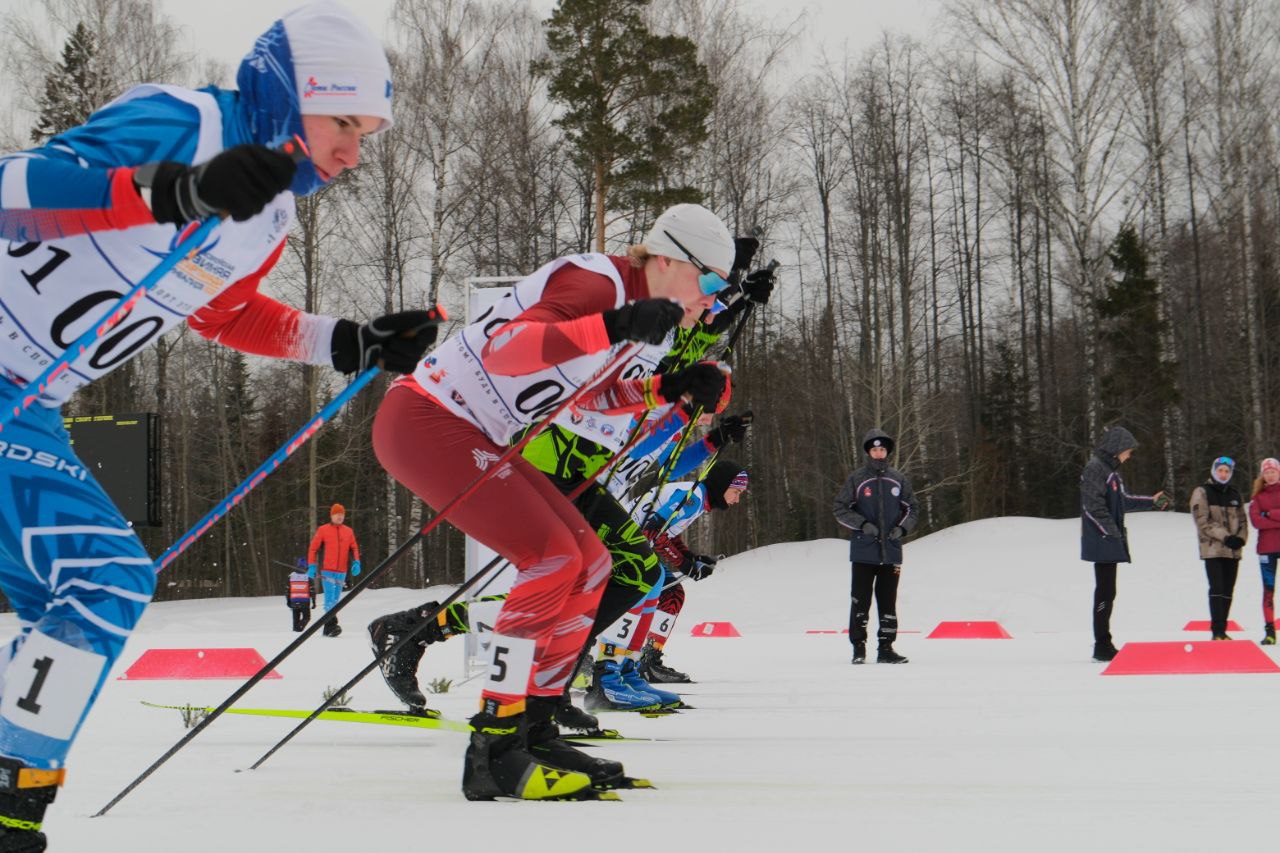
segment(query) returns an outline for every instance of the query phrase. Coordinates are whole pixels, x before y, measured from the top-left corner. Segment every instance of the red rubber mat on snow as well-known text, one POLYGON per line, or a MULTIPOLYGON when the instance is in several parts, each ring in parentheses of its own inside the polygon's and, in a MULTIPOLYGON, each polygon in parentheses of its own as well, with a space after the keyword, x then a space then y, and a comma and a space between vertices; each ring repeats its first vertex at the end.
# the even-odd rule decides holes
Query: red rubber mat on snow
POLYGON ((1126 643, 1102 673, 1108 675, 1209 674, 1224 673, 1280 673, 1280 667, 1252 641, 1233 641, 1161 642, 1126 643))
MULTIPOLYGON (((1209 620, 1192 620, 1187 623, 1182 630, 1187 631, 1194 631, 1207 632, 1211 630, 1209 620)), ((1244 630, 1241 625, 1233 620, 1228 620, 1227 627, 1228 631, 1242 632, 1244 630)))
MULTIPOLYGON (((251 648, 209 648, 205 649, 148 649, 118 680, 155 680, 244 679, 257 673, 267 663, 256 650, 251 648)), ((278 672, 272 671, 263 678, 278 679, 282 677, 278 672)))
POLYGON ((1012 639, 1011 635, 996 621, 975 621, 971 622, 945 621, 939 623, 925 639, 1012 639))

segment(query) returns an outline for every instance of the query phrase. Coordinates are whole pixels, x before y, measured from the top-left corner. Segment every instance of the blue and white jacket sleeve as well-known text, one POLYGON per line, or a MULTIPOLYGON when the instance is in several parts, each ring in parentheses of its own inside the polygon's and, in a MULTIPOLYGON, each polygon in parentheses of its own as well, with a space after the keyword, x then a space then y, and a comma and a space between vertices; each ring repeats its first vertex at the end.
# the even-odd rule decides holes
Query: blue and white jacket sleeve
POLYGON ((197 108, 162 93, 151 96, 113 103, 93 114, 85 124, 51 138, 40 147, 0 157, 0 237, 13 241, 35 242, 94 231, 122 229, 156 222, 133 181, 134 167, 164 159, 190 163, 196 149, 200 118, 197 108))

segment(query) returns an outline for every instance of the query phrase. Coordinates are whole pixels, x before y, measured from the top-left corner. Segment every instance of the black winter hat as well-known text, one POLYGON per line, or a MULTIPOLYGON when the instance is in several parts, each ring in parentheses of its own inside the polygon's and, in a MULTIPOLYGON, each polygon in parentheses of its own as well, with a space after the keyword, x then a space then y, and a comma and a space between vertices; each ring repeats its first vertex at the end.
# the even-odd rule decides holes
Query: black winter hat
POLYGON ((882 446, 886 448, 889 453, 893 452, 895 445, 894 439, 882 430, 878 428, 873 428, 866 433, 863 439, 863 451, 869 454, 872 448, 882 446))
POLYGON ((728 505, 724 502, 724 494, 731 486, 735 478, 746 469, 734 460, 720 459, 713 464, 703 482, 706 488, 709 502, 712 508, 719 509, 726 509, 728 505))

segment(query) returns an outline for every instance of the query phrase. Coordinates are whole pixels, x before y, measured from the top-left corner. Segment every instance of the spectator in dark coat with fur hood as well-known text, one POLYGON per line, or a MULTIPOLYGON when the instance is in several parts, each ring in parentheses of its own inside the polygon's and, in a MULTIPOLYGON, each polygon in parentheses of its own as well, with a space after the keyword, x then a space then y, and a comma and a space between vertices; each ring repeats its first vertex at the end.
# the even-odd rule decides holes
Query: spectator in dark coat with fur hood
POLYGON ((1170 503, 1162 491, 1150 496, 1128 495, 1118 469, 1130 456, 1138 443, 1127 429, 1116 426, 1109 429, 1083 469, 1080 482, 1081 516, 1082 520, 1081 559, 1094 563, 1095 577, 1093 624, 1095 643, 1093 659, 1106 662, 1113 659, 1117 652, 1110 633, 1110 618, 1115 599, 1117 564, 1131 562, 1124 519, 1126 512, 1168 508, 1170 503))

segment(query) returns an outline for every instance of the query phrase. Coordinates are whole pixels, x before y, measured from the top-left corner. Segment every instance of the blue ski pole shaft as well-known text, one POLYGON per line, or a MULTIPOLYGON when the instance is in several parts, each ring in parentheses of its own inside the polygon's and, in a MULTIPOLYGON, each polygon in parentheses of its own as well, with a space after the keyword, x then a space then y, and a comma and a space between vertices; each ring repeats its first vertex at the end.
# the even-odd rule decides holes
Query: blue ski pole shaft
POLYGON ((158 282, 184 259, 199 248, 221 221, 217 216, 205 221, 193 232, 183 240, 143 278, 128 291, 95 323, 54 358, 41 374, 26 385, 26 391, 11 408, 0 410, 0 430, 17 418, 28 408, 73 364, 113 328, 121 322, 158 282))
POLYGON ((207 514, 163 553, 156 561, 156 573, 162 571, 260 483, 285 461, 362 389, 382 371, 377 367, 370 367, 357 376, 353 382, 328 404, 319 411, 296 433, 221 501, 207 514))

